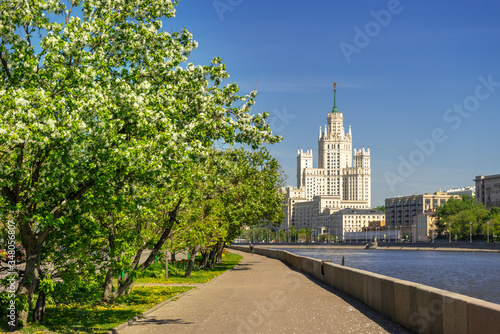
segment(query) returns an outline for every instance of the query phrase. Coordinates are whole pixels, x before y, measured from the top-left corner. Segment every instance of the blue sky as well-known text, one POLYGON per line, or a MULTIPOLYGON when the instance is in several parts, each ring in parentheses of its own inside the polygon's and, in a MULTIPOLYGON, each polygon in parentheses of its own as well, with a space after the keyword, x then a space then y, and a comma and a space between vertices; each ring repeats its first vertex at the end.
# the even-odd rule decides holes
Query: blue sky
POLYGON ((372 206, 381 205, 386 197, 432 192, 460 186, 472 185, 475 175, 500 173, 500 3, 496 1, 425 1, 421 0, 361 1, 313 1, 215 0, 184 1, 178 5, 176 18, 167 20, 163 27, 169 31, 186 27, 200 44, 188 61, 198 64, 208 64, 214 56, 223 58, 231 77, 229 82, 239 82, 243 94, 255 89, 260 93, 254 111, 269 111, 275 133, 285 137, 282 142, 268 148, 278 158, 288 178, 287 184, 296 186, 296 153, 298 147, 313 148, 316 166, 318 127, 324 125, 333 103, 333 82, 337 81, 337 105, 344 115, 344 127, 352 126, 354 147, 370 147, 372 174, 372 206))

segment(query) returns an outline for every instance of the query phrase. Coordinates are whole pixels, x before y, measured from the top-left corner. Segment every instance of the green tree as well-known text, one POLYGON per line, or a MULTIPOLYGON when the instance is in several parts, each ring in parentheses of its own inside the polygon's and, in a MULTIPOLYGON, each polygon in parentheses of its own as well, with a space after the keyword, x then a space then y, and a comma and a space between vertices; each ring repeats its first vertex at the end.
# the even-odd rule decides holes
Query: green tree
POLYGON ((436 221, 436 227, 438 235, 442 235, 449 232, 450 217, 460 212, 465 210, 472 209, 476 206, 475 200, 471 196, 463 195, 458 199, 452 197, 443 204, 437 207, 436 211, 439 218, 436 221))
POLYGON ((379 205, 381 206, 377 206, 376 209, 380 211, 385 212, 386 211, 385 206, 386 205, 379 205))
POLYGON ((256 147, 264 142, 277 142, 279 138, 272 135, 265 121, 267 114, 250 114, 256 93, 239 97, 237 84, 221 87, 221 82, 228 77, 223 63, 216 57, 210 66, 181 65, 197 45, 188 31, 168 33, 161 30, 163 19, 174 17, 176 0, 134 0, 122 3, 91 0, 75 2, 33 0, 29 1, 5 0, 0 5, 0 126, 0 181, 2 214, 12 216, 18 226, 20 237, 26 250, 26 268, 17 293, 27 304, 19 311, 21 323, 25 323, 41 273, 42 248, 48 239, 57 237, 55 232, 64 224, 66 218, 80 212, 91 188, 104 189, 107 185, 139 183, 148 186, 167 180, 171 171, 175 171, 186 158, 202 154, 216 140, 232 143, 241 142, 256 147))
POLYGON ((473 236, 476 236, 485 232, 485 219, 488 213, 488 211, 484 207, 478 206, 476 208, 463 210, 455 214, 448 217, 447 221, 451 226, 451 233, 461 239, 469 239, 471 232, 473 236))

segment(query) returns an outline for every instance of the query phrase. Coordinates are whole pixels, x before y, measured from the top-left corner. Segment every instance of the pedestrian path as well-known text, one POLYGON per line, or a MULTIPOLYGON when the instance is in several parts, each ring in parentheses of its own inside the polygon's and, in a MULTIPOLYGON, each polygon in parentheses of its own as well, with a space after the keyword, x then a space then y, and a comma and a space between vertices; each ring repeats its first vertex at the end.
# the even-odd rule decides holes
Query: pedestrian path
POLYGON ((238 266, 207 284, 203 284, 183 295, 177 300, 171 302, 119 332, 121 334, 144 333, 410 333, 404 328, 388 319, 349 296, 325 286, 303 274, 293 270, 280 261, 262 256, 231 250, 245 257, 238 266))

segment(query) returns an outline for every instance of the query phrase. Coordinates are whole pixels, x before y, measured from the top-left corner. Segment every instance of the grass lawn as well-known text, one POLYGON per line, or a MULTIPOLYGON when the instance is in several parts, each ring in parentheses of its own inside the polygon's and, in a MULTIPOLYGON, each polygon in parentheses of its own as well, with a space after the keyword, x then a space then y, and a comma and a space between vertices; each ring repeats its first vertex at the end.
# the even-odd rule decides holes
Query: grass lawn
MULTIPOLYGON (((59 333, 104 333, 127 321, 157 304, 165 300, 194 288, 187 286, 176 287, 168 286, 135 286, 130 294, 119 298, 112 304, 108 305, 89 300, 85 305, 80 303, 52 305, 46 305, 45 323, 39 325, 29 324, 19 332, 21 333, 37 334, 42 333, 46 334, 59 333)), ((205 283, 237 265, 243 257, 240 255, 224 252, 221 263, 216 265, 213 269, 193 271, 190 278, 185 278, 181 269, 173 268, 169 273, 170 279, 148 277, 137 278, 135 283, 181 283, 185 284, 196 283, 205 283)), ((164 276, 164 268, 157 263, 149 274, 156 276, 164 276)))
MULTIPOLYGON (((169 279, 162 278, 146 277, 136 279, 136 283, 182 283, 186 284, 199 283, 205 283, 216 277, 226 271, 234 267, 239 263, 242 258, 242 256, 232 253, 223 254, 221 263, 215 265, 213 269, 202 270, 196 271, 192 271, 190 278, 185 278, 183 273, 175 273, 169 272, 169 279)), ((164 278, 164 268, 161 272, 164 278)))
POLYGON ((172 287, 162 286, 146 287, 141 286, 133 287, 130 295, 119 297, 114 304, 108 305, 91 304, 85 305, 78 304, 58 305, 51 305, 46 307, 46 322, 42 325, 30 325, 19 332, 24 333, 105 333, 109 330, 151 308, 155 305, 169 298, 192 289, 191 287, 172 287))

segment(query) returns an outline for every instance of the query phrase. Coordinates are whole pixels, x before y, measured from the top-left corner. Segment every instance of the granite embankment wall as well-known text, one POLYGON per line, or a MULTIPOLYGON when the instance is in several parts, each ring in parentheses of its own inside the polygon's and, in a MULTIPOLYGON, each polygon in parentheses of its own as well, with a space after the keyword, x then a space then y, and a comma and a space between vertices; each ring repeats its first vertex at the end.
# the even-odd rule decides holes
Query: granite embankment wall
MULTIPOLYGON (((412 282, 393 278, 365 271, 347 267, 303 256, 299 256, 286 251, 260 248, 254 248, 255 253, 283 261, 295 269, 306 273, 334 288, 345 292, 416 333, 448 333, 452 334, 469 333, 500 333, 500 305, 478 299, 412 282)), ((249 252, 248 246, 229 246, 237 250, 249 252)))

